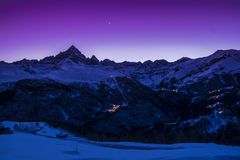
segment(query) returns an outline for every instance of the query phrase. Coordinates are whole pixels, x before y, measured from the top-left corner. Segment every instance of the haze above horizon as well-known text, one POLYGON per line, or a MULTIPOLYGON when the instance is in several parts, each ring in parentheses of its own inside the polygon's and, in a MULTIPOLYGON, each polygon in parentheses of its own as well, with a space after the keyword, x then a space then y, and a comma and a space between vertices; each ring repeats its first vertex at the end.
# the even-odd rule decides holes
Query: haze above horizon
POLYGON ((37 1, 25 0, 21 1, 15 0, 0 0, 0 17, 1 21, 0 30, 0 59, 9 62, 16 61, 24 58, 31 59, 41 59, 50 55, 55 55, 62 51, 66 50, 69 46, 73 44, 84 54, 89 57, 94 54, 101 60, 108 58, 117 62, 128 61, 139 61, 163 59, 170 61, 174 61, 183 57, 197 58, 209 55, 220 49, 239 49, 240 35, 240 1, 236 0, 204 0, 200 1, 180 0, 129 0, 116 1, 106 0, 101 1, 93 0, 65 0, 61 1, 51 0, 35 0, 37 1))

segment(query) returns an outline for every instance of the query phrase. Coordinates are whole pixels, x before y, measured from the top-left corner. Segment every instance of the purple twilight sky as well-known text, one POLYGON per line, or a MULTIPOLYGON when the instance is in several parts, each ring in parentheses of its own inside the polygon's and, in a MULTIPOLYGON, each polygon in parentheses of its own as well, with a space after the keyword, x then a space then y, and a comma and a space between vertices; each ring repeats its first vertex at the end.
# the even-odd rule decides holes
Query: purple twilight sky
POLYGON ((78 48, 87 56, 95 55, 100 59, 108 58, 117 61, 140 61, 161 59, 165 59, 171 61, 187 56, 193 58, 209 55, 218 49, 240 49, 240 0, 117 0, 13 0, 0 0, 0 60, 11 62, 25 58, 32 59, 40 59, 46 56, 54 55, 61 51, 65 50, 72 44, 78 48))

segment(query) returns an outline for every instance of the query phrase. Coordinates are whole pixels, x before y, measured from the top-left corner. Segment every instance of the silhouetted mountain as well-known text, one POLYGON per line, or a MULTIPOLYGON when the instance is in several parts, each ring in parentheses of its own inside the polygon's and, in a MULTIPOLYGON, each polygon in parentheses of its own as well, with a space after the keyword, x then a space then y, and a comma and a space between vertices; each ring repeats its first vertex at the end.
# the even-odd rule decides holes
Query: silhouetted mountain
POLYGON ((50 63, 54 64, 63 63, 67 61, 69 61, 75 63, 83 63, 87 61, 87 59, 75 46, 71 46, 69 49, 63 52, 61 52, 55 56, 46 57, 39 62, 44 63, 50 63))
POLYGON ((99 60, 97 59, 95 55, 93 55, 90 59, 91 64, 99 64, 99 60))
POLYGON ((109 66, 107 65, 111 66, 115 64, 115 62, 111 60, 107 59, 103 59, 105 60, 101 61, 101 64, 104 65, 109 66))
POLYGON ((191 58, 186 57, 182 57, 182 58, 174 62, 175 63, 181 63, 191 60, 191 58))

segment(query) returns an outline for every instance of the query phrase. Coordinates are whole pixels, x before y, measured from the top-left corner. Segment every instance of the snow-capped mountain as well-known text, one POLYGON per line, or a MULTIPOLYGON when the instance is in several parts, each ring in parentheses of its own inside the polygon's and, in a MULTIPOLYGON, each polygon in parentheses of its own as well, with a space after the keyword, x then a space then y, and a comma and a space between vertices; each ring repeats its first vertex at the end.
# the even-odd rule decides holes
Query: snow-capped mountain
POLYGON ((174 62, 167 62, 166 60, 146 61, 144 63, 128 62, 117 63, 108 59, 100 61, 94 56, 88 58, 81 53, 78 49, 72 46, 67 50, 55 56, 46 57, 39 61, 35 60, 23 60, 8 64, 9 63, 0 63, 0 72, 1 82, 15 81, 30 78, 39 79, 43 79, 47 78, 66 83, 76 82, 97 83, 101 81, 106 81, 114 77, 130 77, 140 82, 145 85, 155 89, 170 87, 172 88, 177 87, 184 87, 198 83, 204 83, 207 89, 213 78, 221 85, 227 85, 226 77, 237 83, 236 78, 236 74, 238 74, 240 70, 240 51, 236 50, 220 50, 211 55, 210 56, 196 59, 192 59, 184 57, 174 62))
POLYGON ((0 62, 0 120, 31 121, 44 121, 94 139, 122 140, 126 139, 131 140, 148 141, 166 143, 195 141, 200 142, 215 142, 229 144, 240 144, 239 136, 240 132, 240 85, 240 50, 220 50, 209 56, 196 59, 192 59, 185 57, 173 62, 162 60, 139 62, 127 62, 117 63, 108 59, 100 61, 94 55, 90 58, 85 57, 76 47, 72 46, 69 49, 54 56, 47 57, 40 60, 23 60, 12 63, 0 62))

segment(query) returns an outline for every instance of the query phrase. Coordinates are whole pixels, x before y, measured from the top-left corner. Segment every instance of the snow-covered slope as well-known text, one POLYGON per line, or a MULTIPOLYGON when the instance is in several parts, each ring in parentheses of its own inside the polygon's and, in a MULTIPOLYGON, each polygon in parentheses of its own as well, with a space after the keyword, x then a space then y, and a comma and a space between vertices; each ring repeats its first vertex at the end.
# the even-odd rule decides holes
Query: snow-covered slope
POLYGON ((155 86, 161 83, 166 84, 173 85, 177 87, 181 87, 190 84, 195 83, 199 81, 212 79, 215 75, 229 74, 233 75, 240 72, 240 51, 234 50, 220 50, 209 56, 196 59, 189 59, 185 61, 177 61, 169 64, 169 65, 153 69, 152 72, 144 74, 140 80, 141 82, 150 86, 155 86))
POLYGON ((81 63, 79 64, 73 63, 70 61, 66 60, 66 61, 59 64, 37 64, 25 66, 24 65, 12 64, 0 64, 0 82, 11 82, 20 80, 25 79, 52 79, 61 82, 84 82, 93 83, 102 81, 107 79, 111 77, 112 76, 124 76, 124 74, 123 74, 118 71, 113 70, 112 67, 103 66, 99 66, 87 65, 81 63))
MULTIPOLYGON (((240 159, 240 147, 227 146, 214 144, 195 143, 175 144, 171 145, 149 144, 129 142, 97 142, 75 137, 75 138, 70 137, 65 139, 61 139, 51 136, 52 130, 58 130, 47 126, 44 122, 39 124, 44 126, 44 128, 50 135, 33 134, 22 132, 18 132, 16 131, 12 134, 0 135, 0 160, 12 160, 16 159, 21 160, 51 160, 55 159, 62 160, 77 159, 86 160, 121 160, 125 159, 150 160, 193 160, 197 159, 206 160, 235 160, 240 159)), ((9 122, 4 123, 10 125, 20 123, 9 122)), ((30 123, 23 123, 26 124, 30 125, 30 123)))

